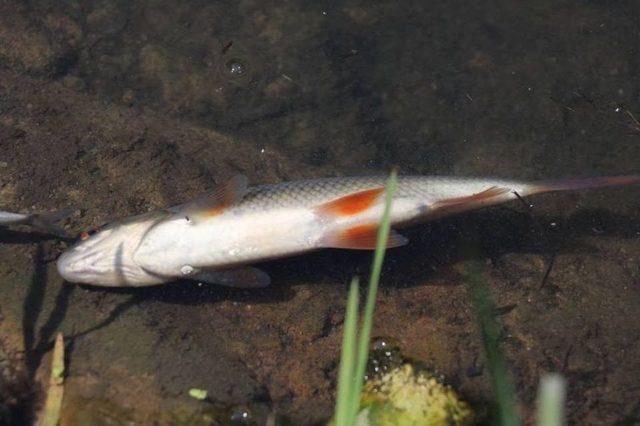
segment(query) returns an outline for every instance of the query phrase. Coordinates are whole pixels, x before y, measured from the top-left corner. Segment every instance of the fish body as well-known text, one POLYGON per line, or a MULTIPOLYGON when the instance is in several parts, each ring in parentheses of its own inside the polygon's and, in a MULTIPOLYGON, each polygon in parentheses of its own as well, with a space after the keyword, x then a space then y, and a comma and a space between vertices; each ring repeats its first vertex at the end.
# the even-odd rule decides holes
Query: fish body
POLYGON ((45 232, 54 235, 65 236, 65 231, 55 223, 69 216, 70 212, 66 210, 61 211, 41 214, 37 213, 26 214, 9 212, 5 211, 0 211, 0 226, 24 225, 29 226, 37 230, 45 232))
MULTIPOLYGON (((211 193, 184 204, 112 224, 65 252, 58 261, 58 268, 62 276, 69 281, 108 286, 139 286, 159 284, 184 278, 235 286, 258 287, 269 284, 269 278, 264 272, 246 265, 267 259, 277 258, 324 248, 374 249, 378 225, 383 212, 386 177, 331 178, 288 182, 248 188, 245 178, 236 177, 211 193)), ((639 176, 622 176, 529 183, 509 180, 414 176, 401 176, 398 180, 390 215, 392 228, 433 219, 504 202, 543 192, 639 183, 639 176)), ((402 245, 408 241, 393 229, 388 243, 391 248, 402 245)))
POLYGON ((23 224, 27 222, 30 215, 26 214, 15 213, 3 211, 0 211, 0 225, 10 225, 23 224))

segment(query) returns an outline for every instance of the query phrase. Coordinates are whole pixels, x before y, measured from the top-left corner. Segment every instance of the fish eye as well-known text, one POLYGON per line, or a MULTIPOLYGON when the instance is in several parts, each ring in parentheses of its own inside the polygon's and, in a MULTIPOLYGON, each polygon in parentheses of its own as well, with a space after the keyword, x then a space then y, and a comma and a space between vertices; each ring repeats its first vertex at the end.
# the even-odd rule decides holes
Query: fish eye
POLYGON ((102 225, 95 227, 92 228, 86 231, 81 232, 79 235, 79 240, 83 241, 88 239, 91 236, 102 230, 107 224, 108 223, 103 223, 102 225))

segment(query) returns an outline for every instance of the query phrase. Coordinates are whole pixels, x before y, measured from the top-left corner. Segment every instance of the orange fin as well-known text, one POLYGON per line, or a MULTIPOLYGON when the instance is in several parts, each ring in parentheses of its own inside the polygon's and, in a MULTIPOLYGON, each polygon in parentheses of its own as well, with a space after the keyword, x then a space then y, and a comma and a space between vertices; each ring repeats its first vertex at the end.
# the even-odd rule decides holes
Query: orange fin
POLYGON ((248 188, 248 182, 246 177, 242 175, 237 175, 218 187, 213 191, 207 194, 201 196, 181 206, 177 212, 190 218, 204 218, 216 216, 222 213, 225 209, 241 200, 247 192, 248 188))
MULTIPOLYGON (((319 247, 328 248, 355 249, 362 250, 374 250, 376 246, 378 228, 378 224, 367 224, 365 225, 357 225, 329 234, 322 238, 319 243, 319 247)), ((402 246, 408 243, 408 239, 393 230, 390 230, 387 246, 389 248, 402 246)))
POLYGON ((546 192, 568 190, 590 189, 611 186, 617 186, 635 184, 640 183, 640 175, 625 175, 621 176, 610 176, 586 178, 561 179, 557 180, 548 180, 535 182, 525 191, 525 195, 536 194, 546 192))
POLYGON ((506 193, 510 191, 509 188, 499 187, 493 186, 481 192, 468 196, 457 197, 444 199, 436 201, 432 206, 434 209, 451 207, 477 203, 493 198, 506 193))
POLYGON ((361 191, 333 200, 316 207, 315 211, 321 215, 326 216, 348 216, 355 215, 364 211, 373 206, 379 198, 385 191, 385 187, 380 187, 361 191))

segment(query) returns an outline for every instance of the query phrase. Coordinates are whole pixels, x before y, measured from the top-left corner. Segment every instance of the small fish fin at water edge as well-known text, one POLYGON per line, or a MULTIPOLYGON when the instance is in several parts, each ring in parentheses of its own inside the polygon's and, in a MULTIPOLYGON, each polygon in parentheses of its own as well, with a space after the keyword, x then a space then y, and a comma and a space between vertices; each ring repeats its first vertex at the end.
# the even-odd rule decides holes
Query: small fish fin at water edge
POLYGON ((380 187, 366 190, 347 195, 320 205, 315 208, 315 212, 321 216, 350 216, 358 214, 373 206, 379 198, 385 192, 385 187, 380 187))
POLYGON ((225 270, 207 270, 200 272, 192 277, 192 280, 231 287, 242 288, 263 288, 268 286, 271 280, 268 274, 258 268, 248 266, 225 270))
POLYGON ((432 208, 445 208, 453 206, 461 206, 485 201, 504 194, 510 191, 509 188, 495 186, 483 191, 472 195, 438 200, 432 206, 432 208))
POLYGON ((434 217, 440 217, 472 210, 484 206, 498 203, 505 194, 508 195, 511 189, 504 187, 498 187, 494 186, 473 195, 441 199, 435 202, 429 206, 427 216, 434 217))
POLYGON ((612 186, 618 186, 636 184, 640 184, 640 175, 624 175, 622 176, 608 176, 585 178, 575 178, 539 181, 533 183, 525 190, 523 195, 531 195, 546 192, 570 190, 591 189, 612 186))
MULTIPOLYGON (((380 227, 376 224, 367 224, 363 225, 357 225, 346 229, 342 229, 328 234, 322 237, 319 242, 318 247, 325 248, 355 249, 358 250, 375 250, 376 246, 378 229, 380 227)), ((387 243, 387 248, 392 248, 402 246, 408 243, 408 239, 395 231, 391 228, 387 243)))
POLYGON ((246 194, 248 190, 248 181, 246 177, 242 175, 237 175, 220 185, 213 191, 184 204, 177 209, 175 213, 183 215, 191 219, 204 218, 216 216, 224 212, 225 209, 241 200, 246 194))
POLYGON ((47 213, 35 214, 30 215, 26 223, 36 229, 58 236, 67 237, 67 233, 59 226, 55 223, 65 219, 71 215, 72 211, 68 209, 64 210, 47 213))

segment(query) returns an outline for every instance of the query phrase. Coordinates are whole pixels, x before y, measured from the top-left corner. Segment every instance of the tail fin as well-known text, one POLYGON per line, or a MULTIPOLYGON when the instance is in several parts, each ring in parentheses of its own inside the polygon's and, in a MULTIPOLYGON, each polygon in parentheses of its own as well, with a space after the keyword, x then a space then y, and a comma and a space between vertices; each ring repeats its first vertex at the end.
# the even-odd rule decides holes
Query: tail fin
POLYGON ((622 176, 608 176, 588 178, 577 178, 553 180, 547 180, 534 182, 527 191, 528 195, 546 192, 572 190, 600 188, 602 187, 628 185, 640 183, 640 175, 626 175, 622 176))
POLYGON ((56 223, 68 217, 72 212, 68 209, 58 211, 40 214, 32 214, 28 220, 28 225, 29 225, 36 229, 53 235, 67 237, 67 233, 59 226, 56 223))

